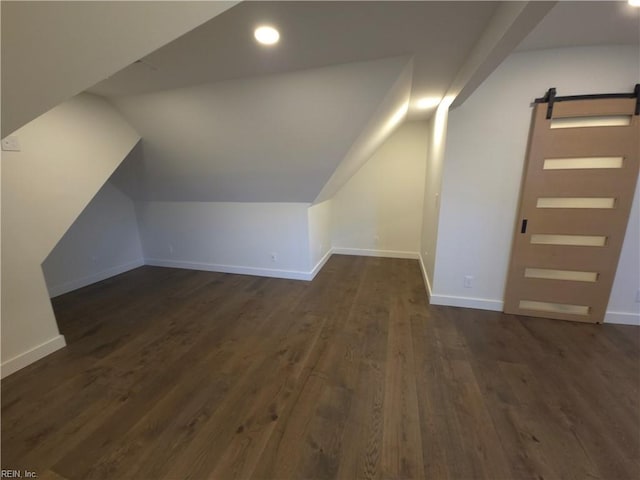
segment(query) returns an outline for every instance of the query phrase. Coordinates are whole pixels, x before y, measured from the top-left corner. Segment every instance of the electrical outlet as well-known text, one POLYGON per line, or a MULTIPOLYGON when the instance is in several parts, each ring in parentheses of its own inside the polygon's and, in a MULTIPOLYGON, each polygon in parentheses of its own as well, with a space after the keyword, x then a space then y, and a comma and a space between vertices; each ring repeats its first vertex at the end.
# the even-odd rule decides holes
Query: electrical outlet
POLYGON ((277 260, 277 254, 274 252, 273 251, 270 255, 271 260, 272 262, 276 262, 277 260))
POLYGON ((168 246, 169 253, 172 254, 174 253, 174 249, 173 245, 169 243, 168 246))
POLYGON ((19 142, 18 137, 14 136, 10 136, 5 138, 1 140, 2 150, 4 151, 21 151, 19 142))
POLYGON ((636 303, 640 303, 640 289, 638 289, 636 295, 636 300, 635 298, 636 303))
POLYGON ((472 288, 473 286, 473 281, 474 277, 469 275, 468 275, 464 277, 464 288, 472 288))

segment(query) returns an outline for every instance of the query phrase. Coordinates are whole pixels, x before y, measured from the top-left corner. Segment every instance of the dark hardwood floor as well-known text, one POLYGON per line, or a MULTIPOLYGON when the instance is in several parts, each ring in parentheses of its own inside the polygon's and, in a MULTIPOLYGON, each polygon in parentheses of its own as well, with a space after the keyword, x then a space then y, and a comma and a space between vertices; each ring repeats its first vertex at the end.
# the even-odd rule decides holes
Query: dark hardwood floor
POLYGON ((640 328, 590 325, 509 316, 493 312, 428 306, 416 261, 334 256, 312 283, 160 268, 144 267, 55 299, 53 304, 68 347, 2 380, 2 468, 36 471, 41 479, 170 479, 237 478, 538 479, 639 479, 640 468, 640 328))

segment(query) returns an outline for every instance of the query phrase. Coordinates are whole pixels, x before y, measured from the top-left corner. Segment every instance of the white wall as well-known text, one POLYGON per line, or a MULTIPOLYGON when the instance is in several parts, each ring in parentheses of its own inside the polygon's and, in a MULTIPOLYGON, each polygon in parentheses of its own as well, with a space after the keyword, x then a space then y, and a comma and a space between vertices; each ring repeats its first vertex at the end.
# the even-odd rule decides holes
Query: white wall
MULTIPOLYGON (((432 302, 501 310, 502 303, 531 114, 530 104, 534 98, 542 96, 549 87, 556 87, 559 95, 620 92, 630 92, 640 79, 640 55, 637 47, 628 46, 570 48, 524 52, 511 55, 462 106, 450 111, 444 166, 433 290, 432 302), (474 276, 474 288, 463 288, 464 275, 474 276)), ((640 286, 638 255, 638 198, 632 214, 608 311, 635 314, 624 318, 638 322, 639 305, 635 303, 635 293, 640 286)), ((616 320, 624 321, 619 314, 616 320)))
POLYGON ((431 297, 431 285, 433 285, 436 246, 440 207, 440 194, 442 179, 444 152, 447 128, 448 111, 452 98, 447 98, 442 100, 436 111, 435 115, 429 120, 428 149, 426 163, 421 230, 420 255, 420 262, 428 293, 431 297))
POLYGON ((338 253, 358 253, 416 257, 419 250, 428 127, 427 122, 410 122, 402 125, 371 157, 332 199, 313 205, 305 203, 177 202, 136 202, 137 217, 146 264, 308 280, 315 276, 335 246, 338 253))
POLYGON ((59 335, 41 268, 41 264, 65 232, 139 139, 138 135, 107 102, 97 96, 82 94, 56 107, 15 132, 21 145, 21 152, 2 152, 2 353, 2 375, 6 375, 30 363, 64 345, 64 339, 59 335))
POLYGON ((140 202, 136 204, 143 250, 147 264, 290 278, 306 278, 310 267, 307 211, 310 204, 300 203, 234 203, 212 202, 140 202), (273 261, 272 253, 277 257, 273 261))
POLYGON ((404 123, 377 149, 369 159, 332 198, 331 217, 332 241, 335 251, 366 254, 374 251, 387 255, 416 258, 419 251, 422 219, 422 207, 424 192, 425 166, 427 151, 428 123, 423 121, 404 123))
POLYGON ((105 279, 144 264, 144 260, 138 230, 136 215, 132 200, 111 183, 107 182, 100 190, 78 217, 44 261, 42 267, 49 292, 52 297, 59 295, 105 279))
POLYGON ((310 266, 313 276, 317 273, 327 259, 332 247, 331 228, 331 218, 333 207, 333 200, 326 201, 309 207, 308 212, 309 243, 310 261, 310 266))
POLYGON ((636 186, 636 190, 625 237, 609 302, 605 322, 620 323, 640 325, 640 303, 637 303, 637 296, 640 289, 640 179, 636 186))

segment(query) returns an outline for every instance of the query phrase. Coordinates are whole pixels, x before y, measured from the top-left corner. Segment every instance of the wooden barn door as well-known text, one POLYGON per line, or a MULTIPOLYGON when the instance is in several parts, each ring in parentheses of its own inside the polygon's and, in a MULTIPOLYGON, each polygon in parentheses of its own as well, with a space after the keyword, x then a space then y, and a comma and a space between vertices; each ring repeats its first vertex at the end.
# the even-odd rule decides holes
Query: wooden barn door
POLYGON ((555 97, 555 89, 550 89, 545 98, 536 100, 522 185, 520 204, 505 294, 504 313, 586 322, 602 322, 604 317, 620 254, 638 176, 640 133, 638 89, 633 94, 569 97, 555 97))

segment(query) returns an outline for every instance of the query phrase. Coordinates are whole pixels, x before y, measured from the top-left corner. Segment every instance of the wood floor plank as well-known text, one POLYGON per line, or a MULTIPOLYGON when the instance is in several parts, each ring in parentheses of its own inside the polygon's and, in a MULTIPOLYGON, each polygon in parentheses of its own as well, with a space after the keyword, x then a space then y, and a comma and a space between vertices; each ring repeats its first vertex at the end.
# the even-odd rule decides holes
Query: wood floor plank
POLYGON ((393 299, 391 308, 387 352, 385 379, 384 410, 381 467, 382 477, 387 478, 424 478, 423 459, 415 375, 415 367, 409 319, 400 301, 393 299))
POLYGON ((269 442, 263 451, 250 478, 260 479, 297 478, 294 474, 302 460, 302 456, 306 453, 306 446, 303 442, 304 437, 310 423, 315 415, 318 399, 327 387, 327 379, 311 372, 298 395, 292 398, 293 402, 286 415, 278 422, 269 442))
POLYGON ((61 476, 50 470, 46 470, 46 471, 39 473, 37 478, 41 480, 69 480, 61 476))
POLYGON ((314 415, 307 424, 303 436, 304 441, 308 447, 300 455, 294 471, 294 478, 306 478, 313 476, 320 478, 335 478, 339 468, 341 452, 350 448, 344 445, 344 434, 348 420, 350 408, 354 396, 363 346, 359 332, 363 328, 362 319, 357 313, 359 305, 368 301, 370 292, 364 286, 369 284, 363 280, 374 273, 370 267, 365 269, 355 283, 355 289, 346 291, 344 296, 328 311, 327 334, 330 339, 313 369, 313 373, 324 378, 325 383, 316 402, 314 415))
MULTIPOLYGON (((353 303, 361 284, 362 274, 358 267, 360 262, 348 262, 345 268, 330 267, 319 277, 295 311, 307 312, 311 309, 325 315, 323 329, 312 346, 308 364, 308 375, 306 381, 300 383, 300 389, 295 391, 288 409, 280 420, 252 475, 253 478, 297 478, 295 472, 304 467, 309 452, 299 448, 301 440, 307 435, 312 421, 319 407, 318 397, 335 383, 345 386, 345 376, 341 375, 342 380, 338 380, 333 375, 336 371, 340 371, 341 364, 339 352, 343 350, 345 343, 341 342, 339 347, 336 337, 345 326, 344 311, 351 311, 350 307, 353 303), (316 304, 318 297, 323 295, 331 288, 336 289, 336 295, 332 296, 332 302, 324 302, 316 304)), ((338 259, 338 263, 343 263, 343 259, 338 259)))
POLYGON ((275 350, 282 361, 278 366, 272 364, 269 368, 274 370, 276 380, 271 382, 254 396, 253 402, 243 422, 236 431, 212 474, 216 478, 249 478, 254 470, 257 462, 271 437, 281 416, 287 412, 293 394, 307 379, 310 373, 309 362, 313 362, 314 356, 309 354, 324 325, 324 320, 307 314, 306 318, 297 319, 275 350))
POLYGON ((357 257, 334 255, 312 282, 307 282, 152 267, 143 267, 59 297, 52 304, 69 346, 2 380, 2 468, 35 471, 39 478, 57 480, 254 478, 259 479, 337 478, 476 479, 635 479, 640 468, 640 328, 609 325, 584 325, 428 304, 418 263, 411 260, 357 257))
POLYGON ((368 281, 361 287, 361 305, 352 312, 356 329, 362 347, 358 354, 359 364, 357 383, 354 387, 353 395, 348 416, 349 428, 344 431, 343 444, 337 478, 360 478, 369 479, 378 478, 381 472, 380 468, 383 422, 384 387, 385 381, 385 362, 387 354, 389 315, 390 315, 389 302, 390 294, 386 278, 382 275, 373 275, 374 271, 368 270, 366 276, 368 281))
POLYGON ((416 387, 418 391, 418 403, 423 453, 423 464, 425 478, 432 478, 445 479, 451 478, 448 465, 449 459, 455 450, 453 444, 458 442, 452 429, 452 421, 446 414, 447 408, 443 390, 447 384, 442 371, 441 364, 439 339, 435 334, 427 329, 427 318, 414 314, 411 318, 411 328, 414 347, 414 359, 416 371, 420 372, 416 377, 416 387))
MULTIPOLYGON (((295 370, 295 362, 290 363, 286 353, 291 349, 295 351, 296 346, 292 343, 295 336, 288 337, 286 333, 291 333, 291 329, 301 328, 300 318, 296 315, 283 312, 274 316, 284 320, 281 327, 255 335, 254 348, 251 355, 247 355, 247 350, 240 348, 242 355, 238 357, 238 361, 250 360, 238 383, 230 390, 225 403, 218 408, 209 420, 196 435, 191 443, 167 473, 167 478, 182 476, 186 478, 201 478, 212 473, 235 435, 254 433, 264 428, 271 429, 271 423, 276 421, 279 417, 280 404, 273 401, 273 396, 278 394, 286 385, 288 370, 295 370)), ((318 323, 317 318, 308 318, 309 322, 318 323)))

